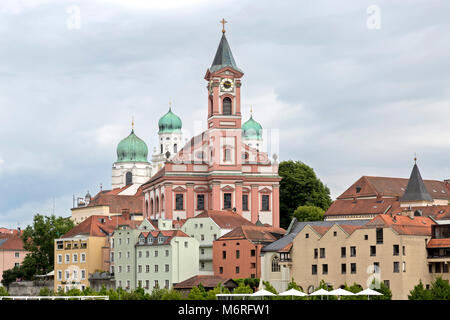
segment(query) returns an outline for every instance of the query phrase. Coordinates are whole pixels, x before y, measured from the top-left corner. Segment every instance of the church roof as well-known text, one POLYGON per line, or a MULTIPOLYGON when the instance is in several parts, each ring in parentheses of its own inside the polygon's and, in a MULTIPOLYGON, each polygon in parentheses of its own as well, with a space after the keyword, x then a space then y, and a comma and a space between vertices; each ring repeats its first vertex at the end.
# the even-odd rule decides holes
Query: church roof
POLYGON ((118 144, 117 149, 117 162, 148 162, 147 158, 148 152, 148 148, 145 142, 141 139, 135 135, 134 130, 132 130, 129 136, 124 139, 118 144))
POLYGON ((169 108, 169 111, 163 116, 162 116, 158 122, 159 129, 159 133, 180 131, 182 127, 182 122, 180 118, 172 112, 171 108, 169 108))
POLYGON ((262 138, 262 126, 258 122, 253 119, 252 114, 249 119, 242 126, 242 131, 243 139, 246 140, 252 139, 261 140, 262 138))
POLYGON ((431 197, 426 188, 419 171, 417 164, 415 163, 404 195, 400 199, 400 201, 433 201, 432 197, 431 197))
POLYGON ((226 38, 225 34, 223 34, 220 42, 214 59, 212 64, 210 68, 210 72, 212 73, 221 69, 225 67, 230 67, 240 72, 242 72, 242 70, 238 68, 236 63, 233 57, 230 47, 226 38))

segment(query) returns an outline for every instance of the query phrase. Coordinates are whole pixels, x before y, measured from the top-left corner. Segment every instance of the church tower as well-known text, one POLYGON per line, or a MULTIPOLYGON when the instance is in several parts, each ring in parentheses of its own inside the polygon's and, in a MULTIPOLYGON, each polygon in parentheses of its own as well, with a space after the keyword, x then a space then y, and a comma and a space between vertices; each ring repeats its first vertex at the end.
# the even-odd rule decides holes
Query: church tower
POLYGON ((157 146, 154 150, 154 153, 152 157, 152 162, 154 166, 154 170, 153 175, 157 172, 163 167, 166 160, 172 159, 174 155, 176 155, 182 146, 182 122, 180 118, 172 112, 171 106, 171 102, 169 102, 169 111, 163 116, 162 116, 158 122, 159 131, 158 134, 158 142, 157 146))
POLYGON ((117 161, 113 164, 112 171, 112 189, 121 188, 127 185, 135 185, 136 188, 149 180, 151 176, 151 164, 147 161, 148 149, 146 143, 134 134, 134 120, 132 123, 132 129, 130 135, 128 136, 119 143, 117 147, 117 161))
POLYGON ((241 163, 241 148, 237 146, 241 146, 241 100, 240 96, 241 84, 241 78, 244 74, 242 70, 238 67, 235 61, 226 37, 224 27, 226 22, 223 18, 221 22, 223 25, 222 36, 211 67, 208 69, 204 78, 208 81, 207 89, 208 89, 208 128, 213 146, 210 155, 210 165, 215 166, 220 166, 223 170, 227 165, 230 170, 236 169, 241 163))

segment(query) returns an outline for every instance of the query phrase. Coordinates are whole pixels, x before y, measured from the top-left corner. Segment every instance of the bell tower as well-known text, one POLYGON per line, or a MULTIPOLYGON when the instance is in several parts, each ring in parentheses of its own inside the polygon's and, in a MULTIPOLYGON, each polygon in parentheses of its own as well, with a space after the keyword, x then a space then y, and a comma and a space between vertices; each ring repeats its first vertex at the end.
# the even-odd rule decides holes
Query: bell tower
POLYGON ((241 128, 241 102, 240 98, 241 78, 244 74, 241 69, 238 68, 233 56, 225 34, 225 25, 226 21, 222 18, 222 36, 212 64, 206 73, 205 78, 208 82, 207 88, 208 92, 208 129, 214 128, 227 129, 236 129, 241 128))

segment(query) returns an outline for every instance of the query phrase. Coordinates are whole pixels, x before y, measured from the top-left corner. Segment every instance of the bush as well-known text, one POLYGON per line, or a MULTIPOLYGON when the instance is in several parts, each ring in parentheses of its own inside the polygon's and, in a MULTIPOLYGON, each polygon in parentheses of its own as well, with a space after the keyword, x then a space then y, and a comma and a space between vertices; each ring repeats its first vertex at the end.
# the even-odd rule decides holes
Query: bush
POLYGON ((5 287, 1 286, 0 287, 0 296, 9 296, 9 294, 5 287))

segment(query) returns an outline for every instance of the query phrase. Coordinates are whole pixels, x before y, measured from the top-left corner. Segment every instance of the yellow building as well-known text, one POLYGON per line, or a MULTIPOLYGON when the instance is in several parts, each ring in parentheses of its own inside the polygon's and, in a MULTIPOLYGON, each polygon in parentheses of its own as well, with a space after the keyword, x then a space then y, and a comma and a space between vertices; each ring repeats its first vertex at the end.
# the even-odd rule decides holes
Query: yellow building
POLYGON ((110 238, 115 228, 120 225, 127 225, 135 227, 138 221, 131 221, 128 216, 117 216, 109 217, 93 215, 82 222, 60 238, 55 240, 54 249, 54 291, 62 290, 67 291, 73 288, 77 288, 81 290, 89 286, 89 275, 97 271, 109 271, 111 263, 110 258, 110 238))

